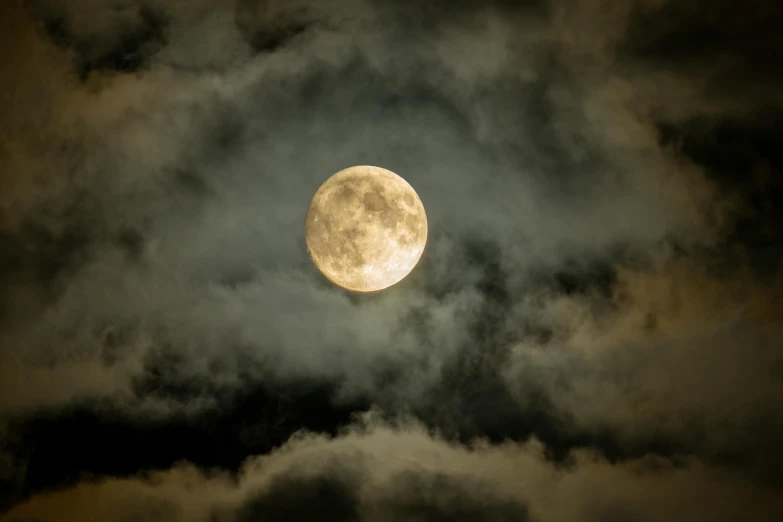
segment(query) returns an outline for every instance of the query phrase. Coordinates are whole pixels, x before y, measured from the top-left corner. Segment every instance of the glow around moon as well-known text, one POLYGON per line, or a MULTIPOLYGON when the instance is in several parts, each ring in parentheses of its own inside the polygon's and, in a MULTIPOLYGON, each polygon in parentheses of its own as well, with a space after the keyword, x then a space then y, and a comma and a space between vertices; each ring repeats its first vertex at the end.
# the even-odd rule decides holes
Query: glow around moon
POLYGON ((423 253, 427 237, 427 220, 423 205, 415 191, 403 178, 388 170, 371 166, 356 166, 341 171, 328 178, 314 195, 307 214, 305 235, 308 250, 316 266, 330 281, 349 290, 367 292, 384 289, 402 280, 415 266, 423 253))

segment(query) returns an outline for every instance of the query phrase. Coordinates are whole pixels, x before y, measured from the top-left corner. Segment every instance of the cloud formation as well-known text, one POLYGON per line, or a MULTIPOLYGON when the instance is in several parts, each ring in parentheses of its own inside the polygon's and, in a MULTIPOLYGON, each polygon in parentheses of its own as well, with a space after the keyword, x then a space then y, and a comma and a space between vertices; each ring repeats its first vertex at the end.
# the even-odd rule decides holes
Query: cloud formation
POLYGON ((704 517, 714 520, 777 520, 783 510, 783 505, 773 489, 758 488, 741 479, 706 466, 696 459, 687 459, 675 465, 652 455, 622 464, 612 464, 590 451, 576 451, 568 467, 556 468, 545 458, 540 443, 490 445, 480 442, 468 447, 452 445, 407 422, 393 427, 365 419, 335 439, 303 433, 269 456, 249 458, 237 476, 201 471, 186 464, 144 477, 105 480, 87 483, 35 499, 12 510, 6 520, 74 521, 92 518, 103 520, 209 521, 216 520, 336 520, 359 521, 436 520, 514 521, 537 520, 688 520, 704 517))
POLYGON ((769 66, 777 52, 762 16, 757 31, 710 17, 701 2, 454 2, 189 2, 81 0, 65 3, 40 0, 1 7, 4 88, 0 134, 0 412, 4 436, 1 472, 10 505, 35 495, 11 517, 81 516, 76 498, 89 497, 97 520, 247 520, 317 504, 340 520, 628 520, 722 519, 775 520, 772 488, 780 486, 780 317, 779 157, 748 128, 775 129, 780 79, 769 66), (427 210, 431 241, 412 276, 379 296, 355 296, 337 290, 320 277, 307 256, 302 236, 305 211, 314 191, 330 174, 354 164, 375 164, 398 172, 416 188, 427 210), (133 464, 124 462, 101 435, 72 431, 83 463, 46 464, 62 453, 50 434, 74 415, 88 425, 106 415, 119 440, 171 440, 207 424, 215 433, 198 440, 235 445, 231 451, 199 454, 162 442, 159 456, 142 444, 133 464), (405 413, 444 436, 432 439, 420 425, 395 431, 383 425, 339 436, 306 435, 263 457, 301 428, 336 434, 350 413, 373 405, 390 418, 405 413), (726 46, 713 49, 695 44, 720 38, 726 46), (484 436, 481 450, 457 445, 484 436), (151 480, 134 476, 139 470, 156 469, 151 480), (78 485, 82 473, 104 477, 78 485), (182 458, 194 464, 162 471, 182 458), (207 476, 197 466, 226 468, 207 476), (230 473, 245 461, 238 479, 230 473))

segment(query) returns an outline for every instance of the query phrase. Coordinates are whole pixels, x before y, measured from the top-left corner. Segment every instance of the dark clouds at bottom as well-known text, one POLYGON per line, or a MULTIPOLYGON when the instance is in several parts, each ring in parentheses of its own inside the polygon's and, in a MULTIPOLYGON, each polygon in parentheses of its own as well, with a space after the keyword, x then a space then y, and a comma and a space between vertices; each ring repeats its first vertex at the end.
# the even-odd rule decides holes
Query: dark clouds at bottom
POLYGON ((481 442, 470 447, 451 445, 430 435, 416 425, 385 426, 368 419, 335 440, 301 433, 273 454, 249 459, 238 476, 229 476, 217 471, 203 472, 184 463, 168 471, 137 478, 85 482, 73 488, 40 497, 12 512, 10 520, 135 520, 274 520, 360 521, 435 520, 516 521, 535 520, 690 520, 704 517, 713 520, 778 520, 782 507, 775 490, 751 485, 743 480, 689 458, 676 464, 655 456, 615 465, 588 451, 576 451, 568 468, 553 468, 543 455, 543 448, 538 443, 491 445, 481 442))
POLYGON ((0 108, 0 422, 4 520, 119 520, 489 520, 781 520, 783 409, 780 297, 780 78, 772 66, 783 47, 768 23, 778 10, 771 2, 734 17, 729 2, 455 2, 204 2, 41 0, 1 8, 4 94, 0 108), (328 175, 353 164, 376 164, 400 173, 416 188, 427 210, 431 237, 421 263, 408 278, 380 295, 350 295, 327 284, 308 260, 301 231, 309 198, 328 175))

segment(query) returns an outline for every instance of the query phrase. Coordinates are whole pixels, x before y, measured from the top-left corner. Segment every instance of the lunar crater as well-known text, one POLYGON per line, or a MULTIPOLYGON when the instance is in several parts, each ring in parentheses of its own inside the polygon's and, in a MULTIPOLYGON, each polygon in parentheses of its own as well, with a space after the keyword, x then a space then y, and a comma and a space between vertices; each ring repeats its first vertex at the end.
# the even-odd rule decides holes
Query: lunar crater
POLYGON ((363 197, 363 201, 365 208, 369 211, 382 211, 388 208, 388 206, 385 200, 382 196, 375 192, 366 192, 363 197))

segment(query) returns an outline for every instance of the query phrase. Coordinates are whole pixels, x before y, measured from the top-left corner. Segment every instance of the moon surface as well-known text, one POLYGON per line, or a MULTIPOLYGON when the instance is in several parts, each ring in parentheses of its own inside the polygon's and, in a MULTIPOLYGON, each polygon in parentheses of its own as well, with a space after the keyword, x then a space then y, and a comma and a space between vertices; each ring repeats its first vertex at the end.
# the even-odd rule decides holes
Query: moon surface
POLYGON ((338 172, 326 180, 314 195, 306 217, 305 234, 308 251, 317 268, 333 283, 350 290, 360 292, 378 291, 391 286, 403 279, 416 265, 423 253, 427 238, 427 221, 423 204, 414 190, 402 177, 388 170, 372 166, 354 166, 338 172))

